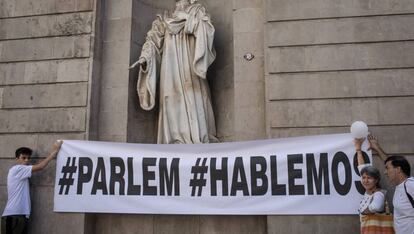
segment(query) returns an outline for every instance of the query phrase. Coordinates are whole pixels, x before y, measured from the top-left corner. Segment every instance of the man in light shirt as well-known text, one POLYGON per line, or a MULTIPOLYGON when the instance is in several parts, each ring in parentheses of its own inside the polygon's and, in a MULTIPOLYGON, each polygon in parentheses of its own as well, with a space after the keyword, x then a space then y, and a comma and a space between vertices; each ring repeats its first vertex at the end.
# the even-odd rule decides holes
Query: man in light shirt
POLYGON ((368 139, 370 144, 370 148, 378 153, 378 155, 385 161, 385 174, 392 185, 396 186, 393 199, 394 213, 394 227, 396 234, 414 234, 414 179, 411 175, 411 168, 409 162, 402 156, 387 156, 378 143, 377 139, 373 136, 369 134, 368 139))
POLYGON ((55 158, 59 151, 63 141, 56 141, 53 146, 52 150, 46 158, 34 165, 29 165, 32 153, 32 149, 25 147, 18 148, 15 153, 16 161, 16 165, 10 168, 7 178, 7 184, 8 198, 6 206, 2 215, 1 224, 1 233, 4 234, 27 233, 27 225, 31 210, 29 179, 32 175, 33 172, 37 172, 43 170, 48 165, 51 160, 55 158))

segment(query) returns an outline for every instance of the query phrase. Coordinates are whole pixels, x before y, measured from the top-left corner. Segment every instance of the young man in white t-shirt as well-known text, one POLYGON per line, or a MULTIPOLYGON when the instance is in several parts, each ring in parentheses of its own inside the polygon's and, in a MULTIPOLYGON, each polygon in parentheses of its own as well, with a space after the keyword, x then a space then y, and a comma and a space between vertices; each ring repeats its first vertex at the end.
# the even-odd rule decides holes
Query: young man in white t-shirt
POLYGON ((44 169, 52 159, 56 157, 62 144, 62 141, 56 141, 50 154, 42 161, 34 165, 29 165, 32 153, 32 149, 25 147, 18 148, 15 153, 16 159, 16 164, 9 170, 7 178, 7 184, 8 198, 6 206, 2 215, 1 224, 1 233, 4 234, 27 233, 27 225, 31 210, 29 179, 33 173, 44 169))
POLYGON ((370 144, 370 148, 376 151, 380 157, 385 161, 385 174, 392 185, 396 186, 393 198, 394 214, 394 227, 396 234, 414 234, 414 178, 410 176, 411 174, 411 168, 409 162, 402 156, 387 156, 378 143, 377 139, 370 134, 368 138, 370 144))

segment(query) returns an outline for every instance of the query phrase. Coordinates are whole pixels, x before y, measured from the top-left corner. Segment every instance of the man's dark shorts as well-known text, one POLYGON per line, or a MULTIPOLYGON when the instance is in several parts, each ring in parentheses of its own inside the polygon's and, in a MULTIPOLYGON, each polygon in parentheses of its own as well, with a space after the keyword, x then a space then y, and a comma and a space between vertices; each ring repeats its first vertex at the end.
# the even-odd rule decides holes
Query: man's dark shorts
POLYGON ((11 216, 6 216, 1 218, 1 230, 0 234, 26 234, 27 232, 27 228, 28 220, 25 215, 15 215, 11 216))

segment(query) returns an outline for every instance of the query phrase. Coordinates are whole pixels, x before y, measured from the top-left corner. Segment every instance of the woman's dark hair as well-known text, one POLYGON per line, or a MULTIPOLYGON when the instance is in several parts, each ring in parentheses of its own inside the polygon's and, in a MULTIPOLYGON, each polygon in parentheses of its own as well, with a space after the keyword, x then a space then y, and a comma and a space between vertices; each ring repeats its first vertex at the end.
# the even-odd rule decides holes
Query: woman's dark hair
POLYGON ((379 170, 376 168, 372 166, 365 166, 361 171, 361 177, 364 174, 366 174, 371 177, 377 180, 376 186, 377 188, 381 188, 380 183, 381 176, 379 170))
POLYGON ((26 155, 31 156, 32 154, 32 149, 31 149, 27 147, 21 147, 17 149, 15 153, 15 157, 18 158, 19 158, 20 155, 26 155))
POLYGON ((411 173, 411 168, 409 163, 406 159, 405 157, 397 155, 392 155, 394 156, 391 156, 386 159, 384 164, 385 164, 389 161, 391 161, 392 166, 395 167, 400 167, 404 174, 408 177, 410 177, 411 173))

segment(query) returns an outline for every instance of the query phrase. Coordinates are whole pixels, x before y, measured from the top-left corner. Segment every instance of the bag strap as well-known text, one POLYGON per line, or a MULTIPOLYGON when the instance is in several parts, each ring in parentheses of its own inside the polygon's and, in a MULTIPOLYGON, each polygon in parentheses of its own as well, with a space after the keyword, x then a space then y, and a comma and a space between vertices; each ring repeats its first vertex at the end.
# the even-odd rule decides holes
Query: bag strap
POLYGON ((404 188, 408 198, 413 208, 414 208, 414 201, 413 197, 409 194, 407 190, 406 185, 407 179, 404 183, 404 188))

